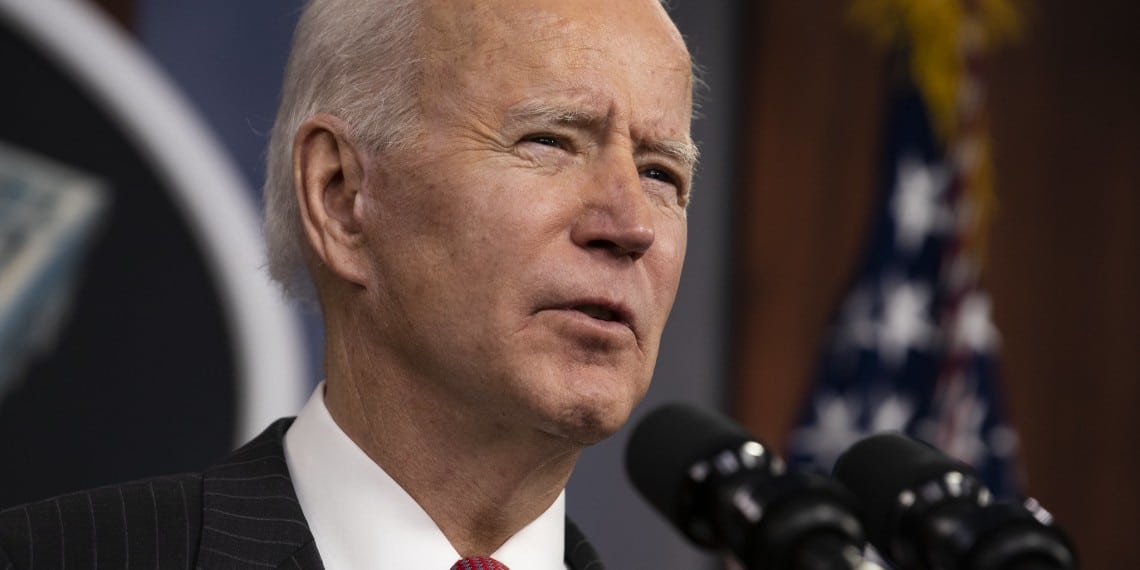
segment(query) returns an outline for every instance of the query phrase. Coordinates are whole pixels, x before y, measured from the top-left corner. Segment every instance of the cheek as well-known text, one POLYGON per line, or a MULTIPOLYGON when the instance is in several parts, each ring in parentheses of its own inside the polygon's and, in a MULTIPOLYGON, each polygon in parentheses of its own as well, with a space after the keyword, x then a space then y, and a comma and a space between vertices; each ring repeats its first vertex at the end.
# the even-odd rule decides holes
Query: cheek
POLYGON ((684 221, 671 220, 667 223, 659 224, 653 250, 651 252, 655 287, 660 293, 667 294, 670 304, 678 286, 687 246, 687 231, 684 221))
POLYGON ((429 176, 447 170, 441 165, 428 165, 409 176, 377 192, 374 202, 374 228, 379 248, 421 257, 427 265, 436 265, 454 259, 458 250, 473 242, 484 246, 488 236, 476 233, 477 226, 472 224, 479 218, 484 207, 478 199, 480 189, 447 178, 429 176))
POLYGON ((557 180, 528 170, 507 168, 474 183, 468 182, 468 193, 454 215, 462 218, 466 241, 480 246, 492 259, 501 258, 503 263, 517 264, 520 260, 513 258, 517 255, 536 256, 570 227, 575 211, 575 205, 580 201, 566 180, 557 180))

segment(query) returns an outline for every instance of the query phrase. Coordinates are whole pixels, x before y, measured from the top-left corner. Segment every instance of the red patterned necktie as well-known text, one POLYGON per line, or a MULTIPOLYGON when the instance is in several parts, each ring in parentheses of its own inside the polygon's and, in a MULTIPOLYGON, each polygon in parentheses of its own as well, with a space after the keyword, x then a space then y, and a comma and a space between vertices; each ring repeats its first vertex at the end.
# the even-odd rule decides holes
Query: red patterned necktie
POLYGON ((451 570, 509 570, 508 567, 493 558, 477 556, 465 558, 457 562, 452 566, 451 570))

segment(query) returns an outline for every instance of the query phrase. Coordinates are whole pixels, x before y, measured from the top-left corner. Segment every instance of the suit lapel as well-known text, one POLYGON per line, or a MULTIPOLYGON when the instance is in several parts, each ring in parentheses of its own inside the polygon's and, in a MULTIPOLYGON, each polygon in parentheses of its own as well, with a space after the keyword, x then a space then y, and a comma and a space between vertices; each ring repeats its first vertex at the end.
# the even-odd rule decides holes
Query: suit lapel
POLYGON ((216 568, 242 566, 318 569, 323 568, 312 537, 298 502, 288 470, 283 448, 283 437, 292 420, 284 419, 276 422, 256 438, 203 474, 203 527, 198 561, 200 568, 216 568))
MULTIPOLYGON (((278 420, 256 438, 203 474, 203 525, 198 561, 199 568, 218 568, 244 566, 322 570, 323 565, 296 496, 284 456, 283 437, 293 419, 278 420)), ((570 570, 604 570, 597 552, 574 523, 567 518, 565 528, 565 562, 570 570)))

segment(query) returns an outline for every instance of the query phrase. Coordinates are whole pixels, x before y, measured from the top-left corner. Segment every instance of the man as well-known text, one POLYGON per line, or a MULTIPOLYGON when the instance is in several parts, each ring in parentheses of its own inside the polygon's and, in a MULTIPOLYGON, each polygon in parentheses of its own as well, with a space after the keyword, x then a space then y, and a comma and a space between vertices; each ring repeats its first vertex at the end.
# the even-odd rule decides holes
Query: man
POLYGON ((623 424, 649 385, 662 331, 676 291, 685 250, 687 204, 696 151, 689 137, 692 82, 689 57, 679 34, 657 0, 538 2, 531 0, 314 0, 306 9, 296 33, 282 103, 270 146, 266 201, 271 273, 294 295, 316 294, 326 327, 325 380, 295 421, 284 420, 204 474, 164 478, 71 495, 8 511, 0 517, 0 567, 212 567, 451 568, 458 558, 489 556, 516 570, 601 567, 592 549, 564 517, 563 490, 582 449, 612 434, 623 424))

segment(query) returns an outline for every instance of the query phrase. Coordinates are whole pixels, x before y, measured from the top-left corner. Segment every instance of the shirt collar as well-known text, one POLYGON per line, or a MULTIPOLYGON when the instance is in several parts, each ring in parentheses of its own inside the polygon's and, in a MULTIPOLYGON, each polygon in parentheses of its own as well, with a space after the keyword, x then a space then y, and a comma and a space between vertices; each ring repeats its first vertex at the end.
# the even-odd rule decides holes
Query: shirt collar
MULTIPOLYGON (((447 570, 461 557, 421 506, 342 431, 329 414, 324 402, 324 385, 322 381, 286 433, 284 445, 287 463, 300 504, 327 570, 345 570, 394 567, 447 570)), ((564 490, 547 510, 490 555, 511 568, 542 570, 563 570, 565 498, 564 490)))

